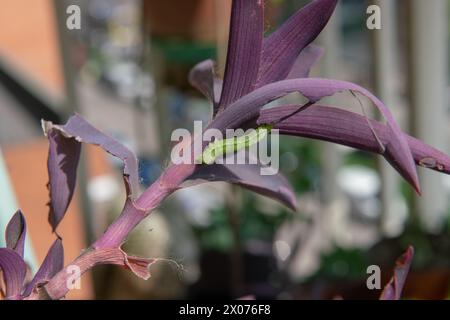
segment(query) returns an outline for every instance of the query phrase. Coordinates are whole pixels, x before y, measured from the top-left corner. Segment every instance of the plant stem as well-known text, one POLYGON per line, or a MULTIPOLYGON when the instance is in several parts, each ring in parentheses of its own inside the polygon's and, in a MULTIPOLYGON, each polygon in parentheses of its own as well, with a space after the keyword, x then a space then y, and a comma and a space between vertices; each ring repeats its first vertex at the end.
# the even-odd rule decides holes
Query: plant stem
POLYGON ((74 281, 87 271, 96 265, 111 264, 130 267, 126 254, 119 248, 125 241, 129 233, 145 218, 149 216, 152 211, 160 205, 162 201, 179 188, 181 184, 192 172, 195 166, 189 165, 170 165, 157 180, 134 201, 129 197, 126 202, 123 210, 119 217, 109 226, 104 234, 93 244, 72 262, 53 277, 44 285, 33 292, 30 296, 25 298, 30 300, 37 299, 61 299, 71 290, 68 281, 74 281), (79 271, 75 276, 71 271, 74 267, 78 267, 79 271))

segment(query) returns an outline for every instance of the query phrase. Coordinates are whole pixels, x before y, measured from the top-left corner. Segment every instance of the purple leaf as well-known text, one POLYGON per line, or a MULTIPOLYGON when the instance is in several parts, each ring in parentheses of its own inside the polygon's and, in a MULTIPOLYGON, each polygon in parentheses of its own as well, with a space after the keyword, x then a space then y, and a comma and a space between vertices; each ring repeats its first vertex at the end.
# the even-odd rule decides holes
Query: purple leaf
POLYGON ((43 122, 43 126, 49 140, 50 144, 48 167, 50 179, 50 212, 49 219, 54 231, 62 219, 66 211, 72 197, 75 186, 76 172, 80 151, 81 143, 89 143, 100 147, 112 155, 120 159, 124 162, 124 180, 128 195, 133 197, 137 195, 139 186, 138 169, 138 164, 135 155, 126 147, 114 139, 102 133, 91 125, 79 115, 71 116, 66 125, 61 126, 53 124, 49 122, 43 122))
POLYGON ((13 299, 18 299, 21 292, 26 274, 27 268, 25 263, 21 256, 14 251, 10 249, 6 248, 0 248, 0 269, 2 270, 3 276, 6 286, 6 298, 13 299))
POLYGON ((286 79, 305 78, 309 77, 310 72, 312 68, 319 60, 323 54, 324 50, 321 47, 313 45, 309 45, 302 51, 291 69, 286 79))
MULTIPOLYGON (((370 128, 368 123, 368 119, 361 115, 333 107, 315 105, 303 111, 274 125, 274 129, 280 130, 280 134, 299 136, 332 142, 359 149, 371 152, 380 153, 379 143, 370 128)), ((444 153, 428 145, 413 137, 404 134, 413 156, 414 160, 417 165, 436 170, 445 173, 450 174, 450 157, 444 153)), ((292 106, 283 106, 262 110, 261 115, 258 121, 259 124, 272 123, 298 109, 297 105, 292 106)), ((387 145, 391 136, 389 129, 385 124, 373 120, 369 120, 370 124, 376 133, 380 141, 383 145, 387 145)))
POLYGON ((260 170, 262 166, 258 164, 213 164, 211 165, 198 165, 192 175, 187 179, 188 183, 184 184, 183 187, 194 185, 204 182, 214 182, 221 181, 236 184, 250 190, 278 201, 295 211, 297 206, 295 193, 287 180, 282 174, 278 173, 274 175, 261 175, 260 170))
POLYGON ((394 271, 394 274, 391 279, 385 287, 381 293, 380 300, 401 300, 401 295, 407 276, 409 272, 411 263, 414 256, 414 249, 411 245, 407 250, 401 257, 397 259, 396 264, 394 271))
POLYGON ((272 82, 286 79, 300 53, 316 38, 325 26, 334 11, 338 0, 315 0, 300 10, 286 21, 281 27, 264 40, 259 77, 257 88, 272 82))
POLYGON ((49 141, 49 151, 47 164, 49 176, 49 185, 48 183, 50 201, 49 204, 49 222, 54 232, 64 216, 71 201, 73 196, 76 182, 76 172, 80 156, 81 146, 79 142, 74 139, 66 137, 63 132, 48 125, 46 129, 46 134, 49 141))
POLYGON ((420 192, 418 177, 407 141, 388 108, 377 98, 367 90, 355 84, 344 81, 313 78, 309 79, 301 79, 285 80, 270 84, 260 88, 243 97, 231 105, 214 119, 211 123, 209 127, 224 130, 224 128, 235 128, 250 121, 254 121, 257 118, 261 108, 266 104, 283 96, 293 92, 299 92, 312 102, 316 102, 324 97, 330 96, 338 92, 349 90, 360 93, 370 99, 387 121, 390 138, 385 150, 380 150, 394 167, 415 189, 419 194, 420 192))
POLYGON ((222 84, 222 80, 215 77, 214 70, 214 62, 211 60, 206 60, 199 63, 193 67, 189 74, 189 81, 192 86, 196 88, 206 97, 213 103, 213 117, 217 113, 219 101, 221 93, 222 84))
POLYGON ((25 218, 20 210, 18 210, 11 219, 8 224, 6 228, 5 237, 7 248, 14 250, 16 252, 23 258, 24 254, 24 250, 26 235, 26 223, 25 218))
POLYGON ((263 40, 264 20, 264 4, 262 0, 234 0, 232 6, 232 13, 231 17, 227 59, 225 70, 224 82, 220 104, 220 108, 225 108, 230 104, 249 92, 254 88, 258 75, 262 45, 263 40))
POLYGON ((38 285, 46 282, 56 275, 59 271, 63 269, 64 265, 64 251, 61 240, 57 239, 52 245, 47 254, 42 264, 32 280, 26 287, 25 291, 23 295, 25 297, 31 294, 34 288, 38 285))
POLYGON ((407 140, 412 152, 416 164, 422 167, 427 168, 443 173, 450 174, 450 156, 435 148, 426 144, 420 140, 410 136, 407 136, 407 140))

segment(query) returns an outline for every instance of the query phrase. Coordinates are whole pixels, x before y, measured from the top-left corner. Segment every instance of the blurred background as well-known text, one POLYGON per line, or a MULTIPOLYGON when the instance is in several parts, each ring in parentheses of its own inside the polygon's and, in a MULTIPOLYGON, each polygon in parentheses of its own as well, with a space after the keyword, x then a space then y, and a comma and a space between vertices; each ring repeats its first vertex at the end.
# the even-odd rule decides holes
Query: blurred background
MULTIPOLYGON (((283 137, 281 143, 281 168, 296 189, 299 202, 299 212, 291 212, 273 201, 222 183, 213 183, 177 192, 135 230, 124 247, 128 253, 163 259, 151 267, 152 279, 143 282, 127 271, 108 266, 95 269, 83 277, 81 290, 72 290, 70 299, 125 299, 236 298, 247 295, 263 298, 298 299, 328 299, 340 296, 346 299, 377 298, 381 291, 366 289, 367 267, 374 264, 381 266, 383 283, 390 277, 395 260, 411 243, 416 249, 414 264, 406 285, 405 298, 442 299, 450 297, 450 178, 425 169, 419 169, 423 193, 420 199, 380 157, 323 142, 283 137)), ((191 128, 194 120, 209 120, 210 104, 186 82, 188 71, 199 61, 210 58, 216 60, 219 74, 224 70, 231 0, 2 0, 0 14, 0 227, 2 231, 17 208, 21 207, 28 221, 27 261, 34 270, 43 259, 54 237, 47 222, 48 202, 46 161, 48 145, 40 127, 40 118, 62 123, 74 112, 80 113, 98 128, 114 137, 132 149, 139 157, 142 186, 146 187, 156 179, 166 163, 171 146, 170 133, 177 128, 191 128), (67 9, 73 3, 81 9, 81 29, 70 30, 66 27, 67 9)), ((352 81, 369 89, 385 102, 405 131, 448 153, 449 147, 448 60, 450 0, 341 0, 334 16, 316 43, 325 48, 325 55, 311 73, 315 76, 352 81), (382 26, 381 30, 369 30, 366 25, 368 5, 380 5, 382 26)), ((59 229, 66 252, 66 262, 73 260, 120 213, 124 200, 120 163, 94 147, 84 147, 76 195, 59 229)), ((266 0, 266 31, 270 32, 308 1, 296 0, 266 0)), ((358 102, 348 92, 329 98, 327 102, 361 112, 358 102)), ((378 117, 368 104, 365 109, 374 117, 378 117)), ((297 96, 289 95, 284 101, 296 101, 297 96)))

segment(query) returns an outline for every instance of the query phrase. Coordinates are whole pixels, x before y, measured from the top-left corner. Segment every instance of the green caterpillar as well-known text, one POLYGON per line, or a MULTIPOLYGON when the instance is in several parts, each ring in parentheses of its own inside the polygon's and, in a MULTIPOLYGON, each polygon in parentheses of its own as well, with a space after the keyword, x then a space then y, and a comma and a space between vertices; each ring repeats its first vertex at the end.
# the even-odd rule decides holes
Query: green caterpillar
POLYGON ((197 161, 208 165, 214 163, 215 159, 221 156, 237 152, 258 143, 265 138, 268 134, 272 127, 271 125, 262 125, 254 130, 249 134, 238 137, 228 138, 230 139, 219 140, 212 142, 206 147, 202 153, 197 159, 197 161))

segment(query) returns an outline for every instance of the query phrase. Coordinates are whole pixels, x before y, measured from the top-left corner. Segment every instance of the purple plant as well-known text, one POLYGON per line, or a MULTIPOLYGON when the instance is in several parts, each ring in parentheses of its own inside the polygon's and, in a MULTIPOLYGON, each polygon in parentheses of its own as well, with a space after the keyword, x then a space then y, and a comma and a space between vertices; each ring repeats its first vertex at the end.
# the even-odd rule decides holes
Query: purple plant
MULTIPOLYGON (((223 82, 214 75, 214 63, 209 60, 195 66, 189 76, 190 82, 213 102, 212 118, 207 128, 215 128, 224 133, 226 129, 245 128, 255 128, 264 124, 271 125, 283 134, 301 136, 334 142, 383 155, 416 191, 420 190, 415 164, 450 174, 450 157, 445 154, 402 132, 386 106, 371 93, 355 84, 336 80, 308 78, 309 70, 321 55, 321 50, 311 44, 327 23, 335 8, 337 0, 315 0, 297 12, 277 30, 264 38, 264 0, 233 0, 227 61, 223 82), (320 106, 316 103, 322 98, 346 90, 359 93, 370 99, 387 121, 385 125, 357 114, 329 106, 320 106), (266 104, 292 92, 301 92, 309 101, 304 105, 279 106, 269 109, 262 109, 266 104)), ((60 238, 56 240, 43 264, 31 282, 25 283, 26 266, 23 260, 23 247, 26 225, 21 213, 17 213, 9 224, 6 233, 8 248, 0 249, 0 266, 6 286, 3 293, 9 299, 62 299, 69 290, 67 284, 70 274, 67 270, 71 266, 78 266, 82 274, 98 264, 114 264, 129 269, 140 277, 146 279, 150 276, 148 268, 154 260, 129 256, 120 249, 129 233, 158 206, 168 196, 179 189, 210 181, 226 181, 277 200, 295 210, 296 198, 292 188, 282 175, 260 176, 260 164, 231 165, 225 164, 169 164, 157 181, 140 194, 136 157, 132 152, 115 140, 94 128, 79 115, 75 115, 64 125, 56 125, 49 122, 43 122, 45 133, 49 140, 48 164, 50 201, 49 220, 54 232, 64 216, 74 193, 76 174, 82 143, 97 145, 124 162, 123 176, 127 197, 122 213, 107 229, 103 235, 68 266, 62 267, 63 251, 60 238)), ((193 159, 198 155, 192 154, 193 159)))

